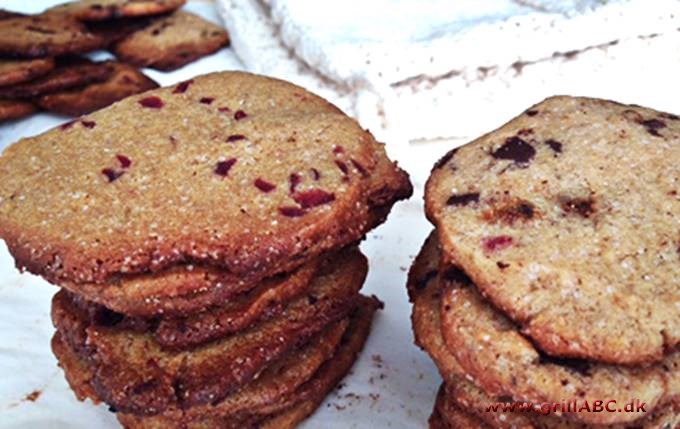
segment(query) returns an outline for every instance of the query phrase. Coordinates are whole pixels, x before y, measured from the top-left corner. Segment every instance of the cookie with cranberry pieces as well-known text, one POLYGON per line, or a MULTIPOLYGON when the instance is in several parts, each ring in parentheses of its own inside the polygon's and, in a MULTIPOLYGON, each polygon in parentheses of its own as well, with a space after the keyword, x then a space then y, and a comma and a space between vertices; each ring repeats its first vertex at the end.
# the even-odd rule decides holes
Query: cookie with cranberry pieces
POLYGON ((680 258, 677 219, 680 208, 678 183, 680 159, 680 116, 593 98, 554 97, 536 105, 502 127, 449 154, 434 169, 426 187, 426 210, 429 218, 437 227, 445 258, 460 264, 490 301, 510 317, 545 352, 555 356, 589 359, 617 364, 657 363, 680 343, 680 258))
MULTIPOLYGON (((70 283, 76 293, 78 285, 100 284, 104 294, 109 283, 192 265, 216 267, 251 288, 264 278, 299 267, 324 253, 356 242, 385 217, 394 202, 410 195, 411 188, 407 175, 388 160, 383 148, 370 134, 328 102, 296 86, 278 80, 237 72, 221 72, 129 97, 109 107, 9 147, 0 158, 0 232, 19 265, 56 283, 70 283)), ((180 293, 199 292, 206 284, 183 284, 180 293)), ((136 293, 151 298, 141 287, 136 293)))
POLYGON ((179 11, 169 15, 155 20, 144 29, 134 32, 117 43, 112 49, 113 53, 122 61, 141 67, 149 67, 161 70, 174 70, 207 55, 211 54, 229 44, 229 35, 223 28, 189 12, 179 11))

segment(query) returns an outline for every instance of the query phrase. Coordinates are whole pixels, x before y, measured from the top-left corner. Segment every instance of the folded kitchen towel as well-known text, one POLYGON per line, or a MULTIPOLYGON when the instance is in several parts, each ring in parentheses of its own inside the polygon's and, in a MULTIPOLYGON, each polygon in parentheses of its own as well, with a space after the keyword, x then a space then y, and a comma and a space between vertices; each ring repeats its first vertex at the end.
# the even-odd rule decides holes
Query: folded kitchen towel
POLYGON ((231 34, 233 47, 248 69, 293 81, 332 100, 380 137, 391 142, 438 138, 469 138, 500 124, 521 109, 549 95, 565 93, 607 97, 679 111, 678 96, 659 86, 673 84, 680 71, 680 0, 354 0, 218 0, 218 8, 231 34))

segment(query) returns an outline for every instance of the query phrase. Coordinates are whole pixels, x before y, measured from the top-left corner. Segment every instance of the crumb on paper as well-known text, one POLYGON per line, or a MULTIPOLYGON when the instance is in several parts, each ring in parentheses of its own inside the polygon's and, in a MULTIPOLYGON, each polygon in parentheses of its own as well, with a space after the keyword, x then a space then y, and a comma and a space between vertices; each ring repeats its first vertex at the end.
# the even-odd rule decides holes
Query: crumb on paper
POLYGON ((41 396, 42 392, 41 390, 34 390, 34 391, 28 394, 24 397, 24 401, 36 402, 35 401, 41 396))

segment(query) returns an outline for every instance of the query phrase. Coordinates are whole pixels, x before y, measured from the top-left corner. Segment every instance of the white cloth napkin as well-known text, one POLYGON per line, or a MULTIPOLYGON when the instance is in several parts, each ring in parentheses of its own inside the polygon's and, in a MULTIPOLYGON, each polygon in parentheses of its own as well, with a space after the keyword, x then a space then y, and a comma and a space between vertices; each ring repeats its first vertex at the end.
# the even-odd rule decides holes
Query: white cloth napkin
POLYGON ((680 71, 680 0, 408 0, 218 0, 218 9, 232 37, 232 46, 249 70, 289 80, 328 98, 380 137, 391 142, 438 138, 471 138, 489 130, 546 96, 562 93, 598 96, 680 112, 676 81, 680 71))

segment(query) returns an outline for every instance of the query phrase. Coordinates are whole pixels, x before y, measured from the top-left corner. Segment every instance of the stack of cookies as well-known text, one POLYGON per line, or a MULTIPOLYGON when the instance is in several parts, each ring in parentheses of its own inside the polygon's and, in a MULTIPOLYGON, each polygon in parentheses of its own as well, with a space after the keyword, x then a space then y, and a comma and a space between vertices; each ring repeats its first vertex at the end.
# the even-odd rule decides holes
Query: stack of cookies
POLYGON ((434 166, 425 194, 427 216, 436 228, 426 242, 411 268, 408 287, 413 306, 412 322, 417 344, 431 356, 444 379, 430 422, 431 428, 566 428, 599 427, 672 429, 680 425, 680 118, 676 115, 597 99, 553 97, 533 107, 499 129, 447 155, 434 166))
POLYGON ((168 428, 291 427, 311 413, 351 367, 368 334, 379 300, 360 295, 368 264, 356 245, 368 231, 384 221, 394 203, 412 193, 407 175, 388 159, 383 148, 370 134, 328 102, 292 84, 244 73, 226 72, 207 75, 125 99, 120 103, 9 147, 0 158, 0 233, 19 266, 63 288, 54 297, 52 315, 57 331, 51 344, 77 397, 106 402, 126 428, 168 428))
POLYGON ((150 67, 162 70, 173 70, 216 51, 229 43, 228 33, 220 27, 193 14, 179 9, 186 0, 79 0, 56 6, 36 15, 27 15, 0 9, 0 121, 21 118, 41 109, 69 116, 80 116, 107 106, 120 99, 159 87, 156 83, 140 71, 137 67, 150 67), (97 50, 110 50, 120 61, 93 62, 78 55, 97 50))

